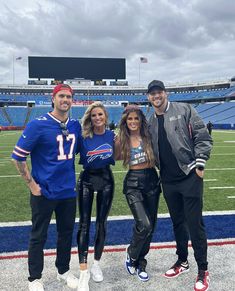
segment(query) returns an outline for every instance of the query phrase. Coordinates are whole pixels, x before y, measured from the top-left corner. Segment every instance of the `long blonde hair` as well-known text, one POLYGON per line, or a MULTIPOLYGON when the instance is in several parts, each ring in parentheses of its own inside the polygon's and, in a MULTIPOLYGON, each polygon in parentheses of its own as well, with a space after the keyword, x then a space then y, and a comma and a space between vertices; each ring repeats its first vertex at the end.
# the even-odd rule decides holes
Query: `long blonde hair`
POLYGON ((82 119, 82 135, 84 138, 91 137, 92 139, 93 135, 93 126, 91 120, 91 111, 95 108, 99 107, 100 108, 104 111, 105 117, 105 127, 107 127, 108 123, 108 114, 104 106, 101 101, 97 101, 88 106, 87 110, 86 110, 82 119))
POLYGON ((140 122, 140 135, 143 142, 143 148, 146 154, 149 165, 153 167, 155 166, 155 159, 152 147, 151 138, 148 128, 148 126, 146 118, 142 110, 137 106, 127 106, 122 115, 122 117, 120 123, 120 130, 118 136, 119 141, 120 139, 121 151, 121 155, 123 159, 123 166, 126 168, 130 161, 130 151, 131 147, 130 140, 130 132, 127 126, 127 122, 126 122, 128 117, 131 112, 136 112, 140 122))

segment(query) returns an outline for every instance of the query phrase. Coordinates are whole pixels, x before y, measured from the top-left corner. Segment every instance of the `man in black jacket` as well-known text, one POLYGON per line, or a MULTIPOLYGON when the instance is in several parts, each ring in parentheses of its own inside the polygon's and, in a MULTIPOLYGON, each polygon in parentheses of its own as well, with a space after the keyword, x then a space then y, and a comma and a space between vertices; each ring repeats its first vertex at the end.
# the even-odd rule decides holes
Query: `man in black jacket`
POLYGON ((212 140, 203 122, 194 109, 189 104, 181 103, 169 102, 164 84, 161 81, 155 80, 148 85, 148 99, 155 111, 150 118, 149 123, 150 131, 152 136, 154 152, 157 164, 160 169, 160 175, 165 199, 169 210, 173 225, 177 248, 176 254, 178 255, 177 261, 165 274, 165 278, 174 278, 185 272, 189 272, 188 253, 188 241, 190 236, 195 257, 198 267, 198 274, 194 288, 195 291, 206 291, 209 287, 209 277, 207 257, 207 241, 205 229, 202 216, 203 198, 203 182, 204 170, 206 162, 209 159, 212 146, 212 140))

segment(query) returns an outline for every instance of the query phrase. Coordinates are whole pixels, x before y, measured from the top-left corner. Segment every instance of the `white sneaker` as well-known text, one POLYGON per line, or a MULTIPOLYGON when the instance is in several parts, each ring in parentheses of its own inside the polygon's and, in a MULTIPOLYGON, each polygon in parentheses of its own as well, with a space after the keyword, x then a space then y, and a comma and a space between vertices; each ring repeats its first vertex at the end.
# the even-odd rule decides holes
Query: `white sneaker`
POLYGON ((89 285, 90 273, 89 274, 88 270, 82 270, 84 271, 80 271, 80 275, 78 285, 77 291, 89 291, 89 285))
POLYGON ((36 279, 33 281, 28 283, 29 289, 29 291, 44 291, 44 289, 43 284, 41 279, 36 279))
POLYGON ((103 280, 103 274, 98 261, 95 261, 92 266, 91 269, 91 273, 93 281, 98 282, 102 282, 103 280))
POLYGON ((73 289, 74 289, 78 287, 78 281, 79 281, 77 277, 76 277, 69 271, 68 271, 63 274, 61 274, 57 273, 57 278, 58 280, 63 282, 67 284, 67 286, 73 289))

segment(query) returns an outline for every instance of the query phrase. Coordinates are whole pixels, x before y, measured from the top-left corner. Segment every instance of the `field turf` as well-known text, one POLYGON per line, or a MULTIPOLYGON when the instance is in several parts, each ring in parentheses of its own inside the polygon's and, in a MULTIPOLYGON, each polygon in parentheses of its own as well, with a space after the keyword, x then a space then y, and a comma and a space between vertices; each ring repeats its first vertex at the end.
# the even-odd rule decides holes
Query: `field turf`
MULTIPOLYGON (((213 135, 214 145, 211 157, 206 166, 204 189, 204 211, 235 210, 235 174, 235 131, 213 131, 213 135)), ((17 140, 22 132, 16 131, 0 132, 0 222, 21 221, 30 220, 29 195, 29 191, 22 178, 20 177, 11 161, 11 153, 17 140)), ((121 162, 117 162, 113 169, 115 181, 115 195, 110 215, 114 216, 123 215, 130 215, 129 209, 122 193, 122 182, 126 171, 122 166, 121 162)), ((159 213, 167 213, 167 209, 163 197, 161 197, 159 211, 159 213)), ((81 168, 78 164, 79 156, 76 159, 76 171, 78 177, 81 168)), ((93 215, 95 215, 95 202, 94 204, 93 215)))

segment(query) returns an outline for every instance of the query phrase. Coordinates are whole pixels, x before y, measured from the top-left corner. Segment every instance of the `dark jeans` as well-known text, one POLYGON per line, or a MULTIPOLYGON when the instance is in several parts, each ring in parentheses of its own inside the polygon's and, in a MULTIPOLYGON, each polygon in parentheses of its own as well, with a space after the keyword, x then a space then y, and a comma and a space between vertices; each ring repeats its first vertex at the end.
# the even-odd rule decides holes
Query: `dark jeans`
POLYGON ((170 184, 162 184, 164 195, 170 214, 173 223, 173 227, 177 246, 177 252, 178 258, 182 261, 186 261, 188 256, 188 241, 190 236, 194 253, 195 259, 200 270, 207 270, 207 239, 202 216, 203 200, 203 179, 198 176, 194 169, 184 180, 170 184))
POLYGON ((150 244, 156 223, 157 219, 157 215, 159 200, 161 189, 159 183, 159 179, 157 173, 155 169, 151 168, 152 169, 134 170, 129 170, 125 178, 123 191, 126 196, 127 202, 135 220, 135 224, 133 228, 133 233, 128 252, 132 259, 136 260, 136 266, 140 265, 145 267, 147 264, 145 257, 149 251, 150 247, 150 244))
POLYGON ((28 255, 29 277, 30 281, 41 278, 44 264, 44 257, 43 250, 47 237, 48 228, 53 212, 55 212, 57 232, 58 235, 57 240, 57 251, 56 262, 55 264, 60 275, 69 270, 69 266, 71 254, 72 236, 75 222, 76 210, 76 198, 57 200, 49 200, 43 196, 35 196, 31 194, 30 202, 32 213, 32 228, 30 238, 28 255))
POLYGON ((77 237, 79 259, 79 263, 87 263, 87 259, 89 243, 89 232, 90 228, 92 207, 94 196, 94 191, 97 191, 96 204, 96 230, 94 248, 94 256, 95 260, 100 260, 103 250, 105 241, 106 233, 106 225, 107 219, 111 206, 113 198, 114 190, 114 181, 113 176, 111 171, 108 166, 108 168, 93 170, 88 171, 88 169, 81 173, 78 183, 78 201, 80 216, 79 227, 77 237))

